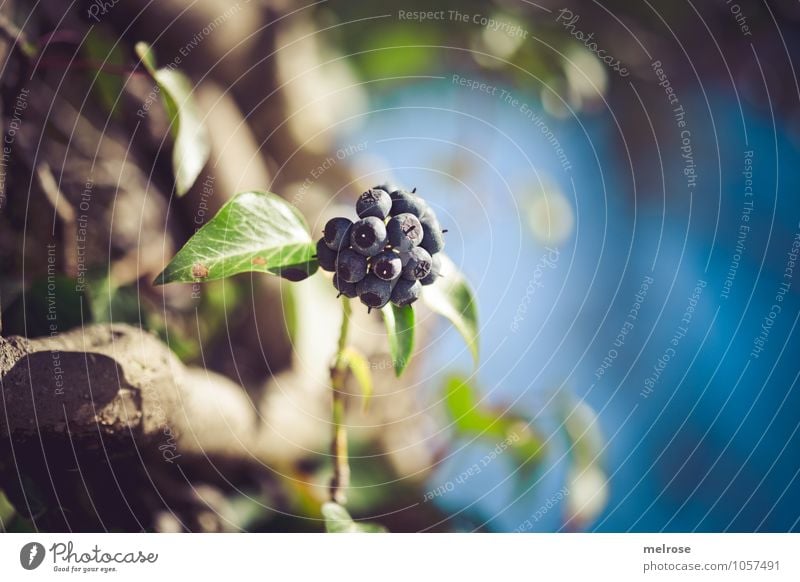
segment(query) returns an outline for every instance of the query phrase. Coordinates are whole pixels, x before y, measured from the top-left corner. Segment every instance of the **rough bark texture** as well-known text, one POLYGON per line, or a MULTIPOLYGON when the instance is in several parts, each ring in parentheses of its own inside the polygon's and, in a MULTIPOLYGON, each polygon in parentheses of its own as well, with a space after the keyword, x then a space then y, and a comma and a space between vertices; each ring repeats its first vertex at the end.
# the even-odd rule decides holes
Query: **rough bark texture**
MULTIPOLYGON (((251 470, 267 457, 264 443, 259 441, 258 417, 242 389, 224 377, 203 370, 184 367, 155 336, 127 325, 93 326, 48 338, 31 340, 18 337, 0 339, 0 383, 2 390, 0 433, 5 462, 3 481, 19 485, 16 491, 10 491, 16 505, 35 519, 42 519, 47 529, 150 528, 159 508, 180 520, 181 508, 197 496, 187 494, 189 474, 206 475, 210 482, 223 481, 216 473, 224 465, 229 479, 239 466, 251 470), (38 513, 48 507, 47 515, 38 513)), ((196 524, 182 524, 185 529, 196 529, 196 524)))

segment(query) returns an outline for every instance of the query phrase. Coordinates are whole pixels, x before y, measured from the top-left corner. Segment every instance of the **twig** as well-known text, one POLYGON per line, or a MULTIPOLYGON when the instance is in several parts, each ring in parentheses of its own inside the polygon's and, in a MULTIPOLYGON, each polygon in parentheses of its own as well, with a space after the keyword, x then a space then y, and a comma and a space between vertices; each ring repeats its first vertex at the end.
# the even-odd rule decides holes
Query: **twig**
POLYGON ((0 35, 5 37, 13 42, 12 48, 18 48, 25 57, 29 58, 35 55, 37 51, 36 46, 29 42, 26 34, 20 29, 4 14, 0 11, 0 35))
POLYGON ((78 230, 76 213, 69 201, 61 192, 57 182, 48 164, 43 162, 36 167, 36 174, 40 185, 47 199, 53 207, 63 226, 62 240, 64 247, 64 272, 71 277, 76 277, 78 272, 78 230))
POLYGON ((346 503, 346 490, 349 486, 350 472, 348 456, 347 433, 345 423, 345 406, 344 393, 347 368, 345 355, 351 311, 350 302, 347 297, 342 297, 343 316, 335 360, 330 370, 332 393, 332 421, 333 435, 331 445, 331 453, 333 460, 333 474, 330 484, 330 500, 340 504, 346 503))

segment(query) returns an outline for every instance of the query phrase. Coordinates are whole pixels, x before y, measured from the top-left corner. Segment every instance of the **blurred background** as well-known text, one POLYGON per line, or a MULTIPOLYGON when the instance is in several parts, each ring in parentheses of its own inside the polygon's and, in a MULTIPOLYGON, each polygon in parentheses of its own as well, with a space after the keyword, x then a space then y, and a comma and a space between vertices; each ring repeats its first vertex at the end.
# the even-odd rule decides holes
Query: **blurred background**
POLYGON ((418 343, 408 375, 397 381, 379 316, 356 307, 354 342, 369 356, 376 392, 366 412, 355 394, 350 403, 352 481, 348 507, 353 516, 383 523, 392 531, 795 531, 800 521, 798 314, 800 88, 794 66, 800 29, 800 9, 795 2, 520 1, 343 2, 125 0, 118 2, 5 2, 2 12, 2 113, 6 131, 0 220, 2 335, 31 338, 52 335, 47 301, 56 287, 58 334, 100 323, 128 324, 154 333, 191 372, 208 371, 193 393, 210 406, 240 410, 241 451, 217 447, 204 417, 173 412, 200 437, 193 446, 179 441, 180 463, 164 463, 163 439, 105 437, 109 447, 66 440, 62 430, 43 439, 65 458, 45 454, 40 431, 15 439, 8 430, 0 455, 0 522, 5 530, 318 531, 330 471, 327 373, 341 316, 329 283, 320 274, 295 285, 258 273, 201 285, 150 285, 176 250, 236 192, 268 189, 300 208, 316 237, 329 217, 349 214, 361 191, 384 181, 419 189, 448 229, 446 251, 472 284, 480 313, 481 361, 476 367, 456 330, 421 307, 418 343), (209 159, 186 197, 175 196, 169 114, 132 48, 140 40, 150 44, 160 67, 173 67, 189 79, 185 102, 209 146, 209 159), (225 401, 214 396, 214 382, 230 387, 225 401))

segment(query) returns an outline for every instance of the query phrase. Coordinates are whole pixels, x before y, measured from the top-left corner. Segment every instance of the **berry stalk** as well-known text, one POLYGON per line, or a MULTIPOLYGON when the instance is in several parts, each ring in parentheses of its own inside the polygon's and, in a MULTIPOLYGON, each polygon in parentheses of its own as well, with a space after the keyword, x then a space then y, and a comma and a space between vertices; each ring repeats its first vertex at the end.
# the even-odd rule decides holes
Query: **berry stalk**
POLYGON ((342 296, 343 316, 335 359, 330 371, 332 394, 332 421, 333 435, 331 445, 331 453, 333 460, 333 474, 330 484, 330 500, 340 504, 346 503, 346 490, 349 486, 350 472, 348 456, 347 433, 345 422, 345 396, 344 392, 347 373, 347 366, 345 358, 351 311, 350 301, 348 297, 342 296))

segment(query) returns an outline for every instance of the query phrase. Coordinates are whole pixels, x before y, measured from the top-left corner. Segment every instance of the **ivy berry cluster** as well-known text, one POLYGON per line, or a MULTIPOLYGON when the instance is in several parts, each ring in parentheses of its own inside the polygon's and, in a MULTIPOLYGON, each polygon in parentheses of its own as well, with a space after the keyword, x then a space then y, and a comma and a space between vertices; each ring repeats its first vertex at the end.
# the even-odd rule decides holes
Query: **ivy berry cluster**
POLYGON ((437 255, 444 247, 444 233, 434 212, 422 198, 416 194, 416 189, 410 192, 384 184, 372 188, 360 195, 356 203, 356 210, 359 220, 354 222, 344 217, 337 217, 328 221, 324 228, 323 236, 317 243, 317 260, 322 269, 334 273, 333 284, 339 294, 351 298, 357 297, 370 309, 383 307, 391 301, 396 306, 408 305, 418 300, 423 285, 431 285, 440 276, 441 260, 437 255))

